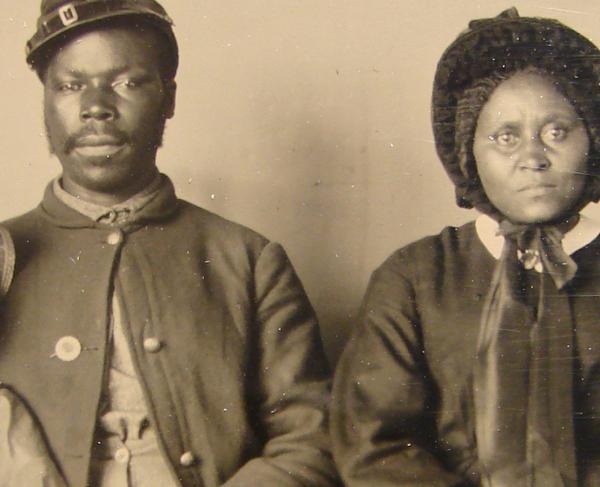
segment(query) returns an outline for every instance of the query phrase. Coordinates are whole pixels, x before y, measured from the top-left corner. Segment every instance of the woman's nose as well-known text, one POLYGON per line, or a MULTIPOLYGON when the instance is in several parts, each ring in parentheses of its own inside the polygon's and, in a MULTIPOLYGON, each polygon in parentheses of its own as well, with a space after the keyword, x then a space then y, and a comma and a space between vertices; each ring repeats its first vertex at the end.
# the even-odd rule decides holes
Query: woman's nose
POLYGON ((117 111, 112 98, 111 94, 102 88, 90 87, 82 94, 81 103, 80 117, 82 121, 88 121, 92 120, 99 121, 113 121, 117 116, 117 111))
POLYGON ((521 169, 527 169, 537 171, 547 170, 551 164, 547 156, 547 148, 543 142, 537 135, 533 135, 524 139, 521 145, 518 156, 518 167, 521 169))

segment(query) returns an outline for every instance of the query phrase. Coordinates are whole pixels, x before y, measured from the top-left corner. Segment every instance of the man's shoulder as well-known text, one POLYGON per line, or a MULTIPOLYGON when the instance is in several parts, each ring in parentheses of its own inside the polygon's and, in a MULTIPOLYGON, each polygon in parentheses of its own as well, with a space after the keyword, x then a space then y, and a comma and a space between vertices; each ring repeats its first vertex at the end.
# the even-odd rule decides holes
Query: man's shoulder
POLYGON ((15 247, 17 258, 23 253, 26 248, 31 248, 33 243, 42 239, 44 235, 48 235, 48 226, 44 224, 44 219, 41 218, 42 214, 40 205, 22 214, 14 217, 12 217, 0 223, 0 226, 4 227, 10 235, 15 247))
POLYGON ((41 207, 37 206, 32 209, 20 215, 12 217, 4 221, 0 222, 0 225, 8 229, 11 234, 14 234, 15 232, 22 231, 33 226, 36 226, 40 216, 40 208, 41 207))
POLYGON ((177 227, 177 231, 184 233, 189 233, 205 240, 221 243, 224 245, 232 245, 241 244, 255 246, 262 248, 269 243, 269 239, 252 229, 246 226, 231 220, 184 200, 178 200, 179 208, 178 215, 176 219, 177 227))

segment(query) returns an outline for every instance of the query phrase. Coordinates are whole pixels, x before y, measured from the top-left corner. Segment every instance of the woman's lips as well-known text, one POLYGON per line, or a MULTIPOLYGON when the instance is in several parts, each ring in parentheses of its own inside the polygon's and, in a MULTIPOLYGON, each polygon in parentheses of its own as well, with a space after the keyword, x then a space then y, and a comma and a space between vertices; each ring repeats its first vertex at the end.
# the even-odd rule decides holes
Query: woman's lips
POLYGON ((556 185, 552 183, 542 182, 534 182, 532 183, 526 184, 522 186, 519 190, 519 191, 523 191, 532 189, 545 188, 552 188, 556 187, 556 185))
POLYGON ((517 191, 521 193, 534 194, 538 194, 542 195, 551 192, 556 189, 556 185, 548 183, 534 183, 523 186, 517 191))

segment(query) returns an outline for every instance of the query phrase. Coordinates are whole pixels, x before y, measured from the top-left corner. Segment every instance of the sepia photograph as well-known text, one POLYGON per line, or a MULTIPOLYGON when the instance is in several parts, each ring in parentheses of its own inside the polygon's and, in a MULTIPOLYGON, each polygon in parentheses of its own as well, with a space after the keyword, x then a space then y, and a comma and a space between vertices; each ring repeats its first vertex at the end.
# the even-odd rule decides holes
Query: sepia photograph
POLYGON ((0 487, 600 487, 600 3, 593 0, 447 1, 439 0, 23 0, 6 6, 0 17, 3 173, 0 195, 0 487))

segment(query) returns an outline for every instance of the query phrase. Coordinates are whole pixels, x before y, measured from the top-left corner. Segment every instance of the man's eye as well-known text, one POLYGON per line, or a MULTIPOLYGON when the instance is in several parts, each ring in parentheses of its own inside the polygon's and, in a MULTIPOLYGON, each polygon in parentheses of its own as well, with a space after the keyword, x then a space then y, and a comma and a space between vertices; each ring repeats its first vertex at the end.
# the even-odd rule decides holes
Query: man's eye
POLYGON ((81 83, 73 82, 66 82, 61 84, 58 87, 59 91, 68 92, 74 92, 79 91, 83 88, 81 83))
POLYGON ((519 140, 518 135, 511 131, 502 131, 490 136, 489 138, 498 145, 502 147, 511 147, 517 144, 519 140))
POLYGON ((567 127, 561 125, 551 124, 542 129, 541 136, 542 141, 546 144, 556 142, 560 142, 566 139, 569 132, 567 127))

